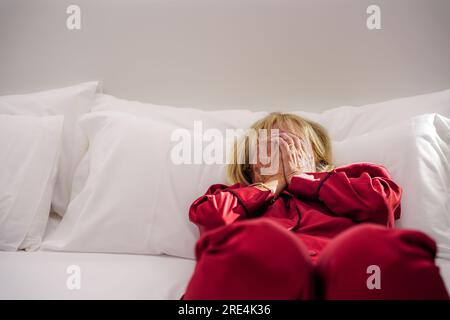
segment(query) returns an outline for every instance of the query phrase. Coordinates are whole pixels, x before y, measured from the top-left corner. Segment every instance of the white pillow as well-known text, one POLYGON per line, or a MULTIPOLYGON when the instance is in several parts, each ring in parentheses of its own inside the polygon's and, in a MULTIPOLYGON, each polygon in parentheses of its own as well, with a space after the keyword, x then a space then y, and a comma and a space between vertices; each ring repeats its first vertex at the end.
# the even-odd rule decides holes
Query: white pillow
MULTIPOLYGON (((92 108, 92 112, 103 111, 115 111, 128 113, 136 116, 151 118, 158 121, 162 121, 181 128, 192 128, 194 120, 201 120, 206 126, 211 127, 215 126, 218 128, 248 128, 254 121, 258 120, 269 113, 266 111, 258 111, 256 112, 245 109, 229 109, 223 110, 207 111, 195 108, 181 108, 169 106, 157 105, 135 101, 122 99, 106 94, 96 94, 92 108)), ((313 116, 314 114, 307 113, 305 114, 313 116)))
POLYGON ((370 162, 384 165, 390 172, 395 180, 404 190, 402 201, 402 215, 396 226, 422 230, 437 241, 439 250, 438 255, 443 258, 450 258, 450 119, 434 114, 428 114, 415 117, 392 126, 343 141, 334 143, 336 165, 342 165, 357 162, 370 162))
POLYGON ((57 176, 56 187, 53 195, 52 204, 53 211, 63 215, 70 199, 71 188, 74 171, 86 150, 87 146, 87 140, 78 127, 76 123, 80 116, 90 111, 97 86, 97 82, 88 82, 74 86, 29 94, 0 96, 0 114, 45 116, 54 115, 64 115, 63 143, 57 176))
POLYGON ((194 245, 198 235, 197 228, 187 220, 187 210, 191 202, 205 191, 202 187, 218 180, 223 180, 223 171, 200 165, 181 166, 173 164, 170 158, 171 135, 176 126, 118 112, 96 112, 83 117, 80 123, 88 135, 90 147, 86 156, 89 160, 89 170, 88 177, 81 191, 71 202, 66 213, 56 231, 50 234, 44 242, 41 248, 52 250, 147 254, 166 254, 194 259, 194 245))
POLYGON ((331 109, 320 114, 316 120, 321 124, 326 127, 333 139, 339 141, 374 130, 390 126, 395 125, 400 121, 405 120, 417 115, 433 113, 440 114, 450 119, 450 90, 446 90, 438 92, 427 94, 391 100, 383 102, 356 107, 342 107, 331 109))
POLYGON ((22 116, 0 115, 0 246, 0 250, 13 251, 19 249, 33 250, 39 247, 47 222, 56 175, 57 163, 60 151, 63 122, 63 116, 42 117, 22 116))
MULTIPOLYGON (((405 120, 417 115, 432 113, 438 113, 450 119, 450 90, 409 97, 396 99, 378 103, 359 106, 345 106, 331 109, 321 113, 297 111, 288 111, 322 124, 328 131, 333 140, 340 141, 353 136, 357 136, 370 131, 394 125, 400 121, 405 120)), ((230 124, 230 128, 247 128, 255 121, 268 114, 267 111, 254 112, 244 109, 237 109, 214 111, 208 112, 193 108, 178 108, 130 101, 103 94, 97 94, 92 111, 118 111, 130 113, 139 116, 151 117, 160 121, 166 121, 184 128, 192 125, 193 119, 216 122, 220 124, 230 124)))

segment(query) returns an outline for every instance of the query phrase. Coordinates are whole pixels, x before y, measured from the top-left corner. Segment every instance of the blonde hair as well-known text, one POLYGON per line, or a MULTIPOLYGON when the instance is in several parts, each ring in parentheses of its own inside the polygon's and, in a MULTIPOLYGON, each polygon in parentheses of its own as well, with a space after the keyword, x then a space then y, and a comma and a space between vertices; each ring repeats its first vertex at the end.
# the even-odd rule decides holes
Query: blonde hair
MULTIPOLYGON (((253 124, 250 129, 256 130, 265 129, 269 131, 277 124, 291 125, 297 132, 301 132, 304 137, 310 141, 314 155, 317 172, 331 171, 334 167, 332 163, 332 153, 331 140, 326 130, 320 125, 314 122, 293 114, 277 112, 273 112, 253 124)), ((241 139, 234 143, 232 151, 232 162, 227 165, 227 176, 230 183, 239 183, 245 186, 253 183, 252 178, 252 165, 248 162, 249 154, 249 139, 246 134, 241 139), (239 163, 236 159, 245 159, 244 163, 239 163)))

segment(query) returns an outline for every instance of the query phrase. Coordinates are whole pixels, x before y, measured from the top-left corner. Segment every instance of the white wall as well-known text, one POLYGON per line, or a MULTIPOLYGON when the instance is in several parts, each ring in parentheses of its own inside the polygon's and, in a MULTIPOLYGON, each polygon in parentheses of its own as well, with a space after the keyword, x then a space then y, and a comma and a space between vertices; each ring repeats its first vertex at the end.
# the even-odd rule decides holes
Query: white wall
POLYGON ((446 0, 298 0, 83 0, 0 0, 0 94, 19 93, 65 85, 85 80, 103 79, 106 92, 122 97, 163 104, 209 108, 236 107, 287 109, 294 106, 317 111, 328 107, 346 104, 361 104, 450 88, 450 1, 446 0), (82 9, 82 28, 78 31, 66 30, 66 6, 77 3, 82 9), (369 31, 366 27, 366 7, 375 2, 382 10, 382 30, 369 31))

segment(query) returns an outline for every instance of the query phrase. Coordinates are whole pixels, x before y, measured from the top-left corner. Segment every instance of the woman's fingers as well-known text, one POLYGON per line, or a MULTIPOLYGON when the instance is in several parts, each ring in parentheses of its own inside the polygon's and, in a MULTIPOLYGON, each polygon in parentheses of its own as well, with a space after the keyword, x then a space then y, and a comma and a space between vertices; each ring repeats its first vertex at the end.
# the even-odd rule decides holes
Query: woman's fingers
POLYGON ((301 140, 299 137, 293 135, 292 138, 294 142, 296 151, 296 155, 297 163, 301 168, 304 154, 304 149, 302 145, 301 140))
POLYGON ((293 172, 312 172, 316 170, 314 153, 313 150, 312 145, 309 139, 305 139, 294 134, 285 132, 280 132, 279 137, 279 143, 283 165, 285 175, 289 175, 293 172))
POLYGON ((279 141, 280 149, 283 161, 289 161, 290 159, 290 152, 288 143, 283 139, 281 137, 279 141))
POLYGON ((295 153, 296 152, 298 151, 296 147, 296 144, 293 138, 288 134, 283 132, 281 133, 280 134, 280 139, 284 140, 288 145, 290 151, 295 153))
POLYGON ((289 144, 289 148, 292 155, 295 166, 298 166, 300 162, 299 161, 299 157, 303 152, 301 145, 300 140, 297 136, 287 133, 286 133, 281 137, 289 144))
POLYGON ((292 133, 283 133, 282 137, 289 143, 294 143, 292 144, 296 147, 291 149, 295 153, 296 163, 298 169, 304 172, 311 172, 315 171, 315 161, 314 154, 311 143, 309 139, 305 139, 296 135, 292 133))
POLYGON ((289 146, 289 143, 284 140, 285 139, 280 139, 280 148, 282 155, 283 166, 284 166, 286 170, 288 168, 294 166, 295 162, 295 154, 293 154, 289 146))
POLYGON ((289 143, 283 139, 280 139, 280 149, 283 156, 282 160, 283 162, 284 175, 287 182, 290 182, 291 177, 294 175, 299 173, 299 167, 297 159, 297 154, 294 152, 292 152, 292 148, 289 147, 289 143))
POLYGON ((282 154, 282 158, 284 173, 286 178, 288 177, 287 176, 291 175, 298 171, 298 166, 296 156, 296 154, 292 152, 291 148, 289 147, 289 143, 284 140, 285 139, 280 139, 280 149, 282 154))
POLYGON ((294 147, 296 152, 299 153, 305 153, 306 151, 302 143, 303 139, 296 135, 291 133, 284 133, 282 136, 286 141, 294 147))
POLYGON ((286 151, 288 158, 292 166, 296 166, 298 162, 297 156, 298 152, 292 139, 291 140, 282 138, 280 139, 285 143, 286 151))
POLYGON ((284 139, 288 144, 289 144, 290 148, 295 147, 295 143, 292 137, 292 136, 287 133, 283 132, 280 133, 280 138, 284 139))

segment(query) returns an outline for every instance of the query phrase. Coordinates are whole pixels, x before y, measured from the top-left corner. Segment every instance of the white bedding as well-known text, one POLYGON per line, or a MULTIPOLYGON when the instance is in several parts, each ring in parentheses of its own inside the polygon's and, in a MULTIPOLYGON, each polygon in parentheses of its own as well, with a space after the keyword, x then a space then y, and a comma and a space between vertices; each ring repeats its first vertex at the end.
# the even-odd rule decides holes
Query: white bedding
MULTIPOLYGON (((196 261, 170 256, 119 254, 56 252, 48 252, 44 251, 30 252, 18 251, 20 252, 0 252, 0 299, 164 299, 179 299, 183 294, 195 266, 196 261), (80 266, 81 275, 80 290, 68 290, 66 283, 71 274, 67 274, 67 268, 72 265, 80 266)), ((437 258, 436 263, 440 268, 446 287, 450 291, 450 259, 437 258)), ((47 227, 46 235, 55 229, 61 220, 59 216, 51 214, 47 227)))
MULTIPOLYGON (((195 261, 186 259, 165 256, 84 253, 44 252, 0 252, 0 299, 179 299, 183 293, 195 265, 195 261), (69 290, 65 284, 70 275, 66 273, 67 267, 71 265, 78 265, 81 269, 81 285, 80 290, 69 290)), ((436 259, 440 269, 448 290, 450 288, 450 260, 436 259)))
MULTIPOLYGON (((31 252, 17 251, 19 252, 0 252, 0 299, 179 299, 183 293, 195 266, 195 261, 176 257, 151 255, 115 254, 41 251, 31 252), (80 266, 81 278, 79 290, 69 290, 66 283, 71 274, 67 273, 67 268, 72 265, 80 266)), ((47 226, 46 235, 53 231, 62 220, 57 214, 51 214, 47 226)))
MULTIPOLYGON (((147 255, 87 253, 53 252, 40 251, 34 252, 0 252, 0 299, 179 299, 184 292, 195 266, 195 261, 176 257, 147 255), (66 283, 71 274, 67 274, 67 268, 72 265, 80 266, 81 275, 80 290, 69 290, 66 283)), ((450 260, 444 259, 435 260, 441 269, 441 274, 449 291, 450 288, 450 260)), ((51 214, 47 228, 47 234, 57 227, 60 217, 51 214)))
POLYGON ((0 252, 0 299, 179 299, 184 292, 195 265, 195 261, 186 259, 166 256, 84 253, 59 253, 38 251, 40 252, 0 252), (67 268, 71 265, 76 265, 80 267, 81 273, 80 290, 69 290, 66 284, 67 280, 71 275, 67 273, 67 268))

